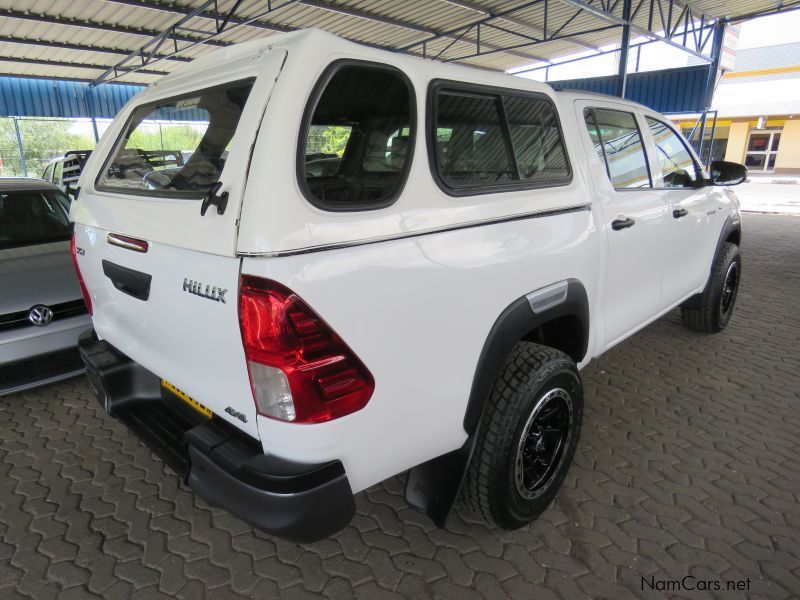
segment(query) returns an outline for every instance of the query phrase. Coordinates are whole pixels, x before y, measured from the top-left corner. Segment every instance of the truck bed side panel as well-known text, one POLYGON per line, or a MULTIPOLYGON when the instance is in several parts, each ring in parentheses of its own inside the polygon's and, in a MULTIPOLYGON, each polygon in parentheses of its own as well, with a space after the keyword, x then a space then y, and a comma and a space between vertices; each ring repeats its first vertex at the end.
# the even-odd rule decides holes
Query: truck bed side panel
POLYGON ((363 410, 328 423, 302 426, 259 417, 259 431, 266 451, 303 462, 334 458, 342 459, 355 492, 433 457, 460 447, 465 439, 463 418, 480 352, 494 321, 511 302, 534 290, 572 277, 584 283, 590 298, 594 297, 598 243, 591 211, 582 209, 570 212, 511 221, 334 250, 270 258, 243 258, 242 272, 277 280, 296 292, 341 335, 372 372, 376 382, 375 394, 363 410))

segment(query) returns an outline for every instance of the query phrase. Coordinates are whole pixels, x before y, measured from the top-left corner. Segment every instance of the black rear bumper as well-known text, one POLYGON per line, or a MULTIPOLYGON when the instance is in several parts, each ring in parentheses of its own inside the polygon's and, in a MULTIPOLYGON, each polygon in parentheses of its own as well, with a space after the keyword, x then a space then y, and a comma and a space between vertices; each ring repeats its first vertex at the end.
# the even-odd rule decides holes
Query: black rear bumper
POLYGON ((108 413, 124 423, 183 478, 186 483, 210 504, 226 509, 256 527, 274 535, 300 542, 319 540, 337 531, 349 523, 355 511, 354 498, 342 464, 339 460, 315 465, 295 463, 282 458, 264 454, 260 443, 218 417, 207 419, 161 388, 159 378, 105 342, 96 340, 93 331, 88 331, 80 337, 79 347, 89 380, 100 404, 108 413))

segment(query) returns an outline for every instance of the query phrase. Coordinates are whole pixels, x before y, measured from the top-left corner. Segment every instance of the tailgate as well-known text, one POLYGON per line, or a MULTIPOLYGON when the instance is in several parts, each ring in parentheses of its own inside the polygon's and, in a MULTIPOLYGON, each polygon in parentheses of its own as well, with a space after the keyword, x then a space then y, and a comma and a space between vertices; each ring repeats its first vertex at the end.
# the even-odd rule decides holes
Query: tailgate
POLYGON ((237 306, 240 260, 236 255, 237 225, 253 146, 274 85, 287 53, 281 49, 261 48, 246 55, 224 56, 224 64, 206 64, 200 69, 193 66, 169 76, 137 97, 122 111, 99 144, 81 178, 81 194, 72 204, 71 216, 75 223, 76 258, 93 305, 93 323, 98 336, 156 375, 163 378, 224 419, 257 438, 256 414, 240 335, 237 306), (227 194, 227 205, 221 215, 213 205, 201 216, 202 201, 212 187, 219 198, 227 194), (146 241, 146 250, 135 246, 146 241))
POLYGON ((171 383, 216 414, 258 439, 256 416, 239 328, 237 299, 241 259, 214 255, 152 242, 144 254, 108 243, 109 231, 93 227, 76 226, 75 237, 80 269, 92 300, 94 326, 98 336, 153 373, 171 383), (238 414, 233 417, 226 409, 238 414))

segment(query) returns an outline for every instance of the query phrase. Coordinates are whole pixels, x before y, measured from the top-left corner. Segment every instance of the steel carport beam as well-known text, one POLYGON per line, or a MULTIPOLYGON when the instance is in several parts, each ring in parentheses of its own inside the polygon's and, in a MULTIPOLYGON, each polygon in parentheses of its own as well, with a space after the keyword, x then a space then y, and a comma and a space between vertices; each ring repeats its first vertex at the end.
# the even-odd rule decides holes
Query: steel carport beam
MULTIPOLYGON (((39 47, 54 48, 102 54, 112 54, 122 56, 126 56, 130 54, 131 50, 101 46, 87 45, 28 38, 11 36, 0 36, 0 43, 14 44, 19 45, 29 45, 39 47)), ((182 62, 190 62, 191 58, 176 56, 160 56, 160 58, 182 62)))
MULTIPOLYGON (((502 48, 494 44, 483 42, 474 37, 467 36, 468 24, 464 26, 465 32, 460 35, 427 27, 408 21, 387 17, 374 13, 341 5, 329 0, 299 0, 299 3, 307 6, 330 11, 383 24, 404 28, 421 33, 471 44, 478 44, 490 50, 502 50, 502 48)), ((509 51, 508 54, 536 61, 543 61, 546 59, 526 53, 509 51)), ((524 34, 518 34, 521 38, 524 34)))
MULTIPOLYGON (((330 0, 297 0, 298 4, 321 10, 325 10, 352 17, 401 28, 439 38, 444 38, 455 40, 458 36, 446 31, 442 31, 412 22, 382 15, 373 12, 342 5, 330 0)), ((192 11, 192 7, 163 2, 159 0, 107 0, 107 1, 131 6, 178 14, 187 15, 192 11)), ((228 21, 233 25, 243 25, 278 32, 294 32, 295 28, 266 21, 258 20, 249 22, 245 18, 232 15, 228 21)), ((534 61, 550 62, 545 59, 528 53, 518 52, 509 52, 509 54, 534 61)), ((195 18, 210 19, 214 20, 218 18, 212 11, 203 10, 195 14, 195 18)), ((464 35, 460 40, 465 43, 476 44, 478 39, 464 35)), ((481 42, 482 46, 488 49, 497 50, 502 48, 492 44, 481 42)), ((273 7, 273 10, 281 9, 283 5, 273 7)), ((468 24, 462 28, 466 29, 468 24)))
MULTIPOLYGON (((25 64, 47 66, 52 66, 62 68, 67 68, 90 69, 103 72, 108 69, 108 65, 92 63, 65 61, 27 57, 20 57, 4 56, 0 55, 0 62, 4 62, 20 64, 25 64)), ((163 76, 169 74, 168 71, 149 69, 138 69, 138 72, 147 75, 163 76)), ((127 73, 120 69, 120 77, 127 73)))
MULTIPOLYGON (((172 3, 167 4, 156 0, 105 0, 108 2, 129 6, 148 9, 175 14, 188 15, 193 12, 194 8, 190 6, 172 3)), ((288 27, 273 23, 258 20, 246 23, 248 27, 263 29, 269 31, 273 31, 278 33, 294 31, 294 28, 288 27)), ((211 11, 203 10, 194 15, 198 18, 216 20, 220 17, 211 11)), ((231 15, 228 21, 230 24, 237 25, 245 24, 246 19, 231 15)))
MULTIPOLYGON (((504 21, 525 28, 529 29, 537 35, 541 36, 546 40, 552 33, 540 27, 520 18, 509 15, 498 15, 488 8, 475 2, 467 0, 443 0, 449 4, 477 12, 495 19, 504 21)), ((562 40, 596 52, 600 52, 602 48, 575 38, 570 38, 562 40)), ((544 0, 546 5, 549 0, 544 0)))
MULTIPOLYGON (((557 0, 560 2, 578 8, 595 16, 607 22, 621 26, 628 25, 632 31, 677 48, 694 56, 706 62, 711 62, 711 58, 702 54, 668 38, 657 34, 628 20, 624 19, 602 9, 591 5, 583 0, 557 0)), ((658 0, 649 0, 652 2, 658 0)))
MULTIPOLYGON (((100 31, 133 35, 137 36, 150 37, 162 34, 161 31, 126 26, 88 20, 74 19, 53 15, 39 14, 11 9, 0 9, 0 17, 22 20, 72 27, 86 28, 100 31)), ((215 39, 207 43, 222 47, 230 44, 215 39)), ((177 40, 188 42, 196 40, 197 38, 186 36, 179 36, 177 40)))

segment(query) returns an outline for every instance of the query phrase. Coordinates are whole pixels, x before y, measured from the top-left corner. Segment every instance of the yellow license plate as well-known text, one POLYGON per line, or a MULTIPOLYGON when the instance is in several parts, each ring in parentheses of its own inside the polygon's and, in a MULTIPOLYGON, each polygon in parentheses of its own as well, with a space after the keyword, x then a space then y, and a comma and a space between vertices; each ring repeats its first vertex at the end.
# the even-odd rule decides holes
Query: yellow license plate
POLYGON ((167 381, 163 379, 161 381, 161 386, 176 396, 193 409, 209 418, 213 416, 212 411, 192 398, 187 394, 167 381))

